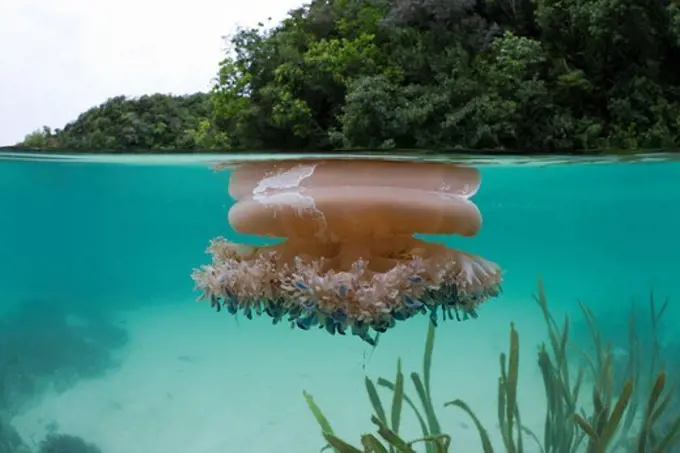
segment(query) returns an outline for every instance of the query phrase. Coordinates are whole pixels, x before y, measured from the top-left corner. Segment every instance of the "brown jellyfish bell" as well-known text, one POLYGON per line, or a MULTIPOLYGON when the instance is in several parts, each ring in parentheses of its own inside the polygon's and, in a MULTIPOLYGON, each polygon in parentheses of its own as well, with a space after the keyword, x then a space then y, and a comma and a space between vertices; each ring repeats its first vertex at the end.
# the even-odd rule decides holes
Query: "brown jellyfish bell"
POLYGON ((230 177, 229 192, 236 202, 229 211, 229 223, 234 230, 243 233, 285 239, 281 243, 269 246, 250 246, 233 243, 221 237, 212 240, 208 251, 212 256, 212 263, 194 271, 193 276, 201 296, 219 311, 223 308, 233 314, 242 311, 247 318, 266 313, 277 323, 286 319, 295 327, 307 330, 316 325, 332 334, 350 332, 375 345, 371 331, 381 333, 418 314, 428 314, 435 325, 440 311, 444 319, 476 318, 478 306, 490 297, 496 297, 501 289, 501 270, 497 265, 478 256, 437 243, 416 238, 414 234, 474 236, 482 225, 481 213, 470 199, 481 186, 478 169, 441 162, 415 162, 376 160, 309 159, 293 161, 248 162, 235 166, 230 177))

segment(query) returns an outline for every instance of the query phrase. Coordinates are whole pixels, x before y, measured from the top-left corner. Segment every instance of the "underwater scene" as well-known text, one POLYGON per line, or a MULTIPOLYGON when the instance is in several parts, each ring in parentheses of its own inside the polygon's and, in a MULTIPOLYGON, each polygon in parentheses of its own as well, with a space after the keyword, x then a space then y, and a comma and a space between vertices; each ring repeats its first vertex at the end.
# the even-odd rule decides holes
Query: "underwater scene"
POLYGON ((96 156, 3 154, 0 162, 0 453, 276 453, 459 453, 680 453, 680 307, 680 163, 663 155, 635 158, 506 157, 466 158, 416 154, 96 156))

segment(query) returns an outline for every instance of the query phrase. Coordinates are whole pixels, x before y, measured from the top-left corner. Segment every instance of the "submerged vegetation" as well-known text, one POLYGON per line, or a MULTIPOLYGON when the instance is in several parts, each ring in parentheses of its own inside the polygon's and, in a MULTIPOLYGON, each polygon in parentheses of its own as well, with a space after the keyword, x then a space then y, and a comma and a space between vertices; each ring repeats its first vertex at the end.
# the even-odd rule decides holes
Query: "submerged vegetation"
POLYGON ((240 30, 230 40, 230 52, 220 63, 212 92, 183 98, 153 94, 133 101, 117 97, 85 113, 60 131, 43 130, 32 133, 19 145, 32 148, 66 148, 74 150, 159 150, 260 149, 275 150, 381 148, 462 149, 533 152, 586 152, 606 148, 628 149, 677 148, 680 141, 680 74, 674 66, 680 57, 680 6, 671 0, 619 0, 612 2, 596 0, 455 0, 447 2, 427 0, 312 0, 309 4, 290 12, 281 23, 240 30))
MULTIPOLYGON (((425 444, 425 453, 444 453, 456 451, 453 435, 446 432, 437 418, 437 408, 451 407, 460 409, 470 417, 479 433, 483 453, 538 451, 542 453, 612 453, 616 452, 655 453, 680 452, 680 398, 674 385, 669 385, 667 373, 660 362, 660 347, 656 330, 651 347, 643 349, 638 338, 636 312, 632 310, 629 326, 629 351, 624 369, 617 369, 612 346, 605 342, 593 313, 585 304, 579 304, 591 334, 592 344, 588 350, 570 341, 570 320, 566 315, 561 327, 551 314, 541 281, 535 298, 544 315, 547 327, 547 341, 540 345, 538 361, 544 385, 546 400, 544 430, 536 433, 522 424, 518 388, 520 356, 519 351, 519 334, 512 323, 510 327, 509 352, 500 354, 500 374, 498 384, 498 426, 502 447, 494 446, 489 433, 470 406, 460 398, 443 404, 435 404, 429 388, 436 328, 430 323, 426 338, 422 375, 413 371, 410 375, 417 397, 416 402, 405 392, 405 380, 399 359, 394 382, 380 377, 376 384, 391 391, 391 407, 387 411, 373 381, 368 376, 365 380, 367 392, 374 410, 371 420, 377 427, 377 434, 363 434, 358 447, 338 437, 311 395, 304 393, 307 403, 320 426, 328 448, 337 453, 416 453, 418 444, 425 444), (414 411, 422 432, 422 438, 407 441, 400 434, 402 410, 405 404, 414 411), (590 405, 584 391, 585 387, 591 392, 590 405)), ((658 308, 652 296, 649 305, 652 324, 656 329, 667 306, 667 301, 658 308)))
MULTIPOLYGON (((101 376, 119 363, 114 354, 127 343, 127 331, 114 323, 96 305, 40 300, 30 300, 20 304, 12 310, 0 316, 0 453, 26 453, 37 450, 29 446, 12 425, 13 418, 48 391, 62 392, 72 387, 80 380, 101 376)), ((48 420, 49 433, 42 441, 31 439, 39 453, 100 453, 99 448, 86 442, 81 438, 59 432, 58 422, 48 420)))
POLYGON ((28 402, 50 389, 60 392, 68 389, 81 379, 97 377, 119 364, 114 353, 127 343, 127 331, 114 324, 99 311, 86 304, 71 304, 42 300, 24 301, 14 309, 0 317, 0 414, 14 415, 28 402))
POLYGON ((101 453, 101 451, 96 445, 88 443, 83 439, 76 436, 61 434, 49 434, 40 444, 38 453, 101 453))

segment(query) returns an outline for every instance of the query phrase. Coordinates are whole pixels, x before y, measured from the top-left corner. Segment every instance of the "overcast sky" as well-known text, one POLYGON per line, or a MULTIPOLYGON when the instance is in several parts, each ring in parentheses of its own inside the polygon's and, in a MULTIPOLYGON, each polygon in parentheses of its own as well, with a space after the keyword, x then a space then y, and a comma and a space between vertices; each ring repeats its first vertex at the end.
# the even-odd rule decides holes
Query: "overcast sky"
POLYGON ((181 94, 208 90, 225 46, 221 36, 232 33, 237 25, 254 25, 270 16, 276 21, 282 19, 287 11, 307 2, 302 0, 73 0, 0 0, 0 145, 11 145, 23 139, 26 134, 45 125, 55 128, 75 119, 80 113, 110 97, 123 94, 133 96, 156 92, 181 94))

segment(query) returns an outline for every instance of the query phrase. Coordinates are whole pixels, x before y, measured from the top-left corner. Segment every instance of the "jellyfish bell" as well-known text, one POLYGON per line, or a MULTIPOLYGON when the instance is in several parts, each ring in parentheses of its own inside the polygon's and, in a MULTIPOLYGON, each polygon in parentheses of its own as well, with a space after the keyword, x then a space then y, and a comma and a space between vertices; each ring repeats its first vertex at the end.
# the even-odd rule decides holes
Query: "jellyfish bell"
POLYGON ((479 171, 472 168, 429 163, 408 164, 403 162, 340 160, 328 160, 317 162, 311 161, 268 164, 260 163, 237 168, 231 176, 229 194, 238 201, 229 212, 229 220, 232 227, 239 232, 268 236, 285 237, 309 237, 313 234, 341 238, 421 233, 426 234, 455 234, 470 236, 476 234, 481 225, 481 216, 476 206, 468 200, 478 190, 480 183, 479 171))
POLYGON ((212 264, 195 270, 193 276, 201 295, 219 310, 225 308, 231 313, 243 312, 247 318, 265 313, 276 323, 285 320, 304 331, 317 325, 332 334, 349 332, 373 343, 371 331, 380 333, 417 314, 428 314, 435 324, 440 314, 445 319, 476 317, 479 304, 499 293, 501 288, 501 269, 495 264, 475 255, 414 237, 419 234, 475 236, 483 223, 478 208, 470 199, 479 189, 480 177, 477 169, 447 163, 328 159, 275 162, 252 162, 237 165, 230 176, 229 193, 236 201, 228 213, 230 226, 237 232, 284 239, 280 244, 261 247, 244 247, 221 238, 213 240, 208 251, 213 257, 212 264))
POLYGON ((437 162, 405 162, 380 160, 338 159, 310 160, 267 162, 254 162, 241 165, 235 164, 235 171, 230 177, 229 194, 237 200, 242 197, 275 189, 315 187, 321 185, 330 186, 368 186, 409 188, 453 194, 468 198, 474 195, 479 188, 481 179, 476 168, 437 162))
POLYGON ((339 242, 400 235, 425 234, 457 234, 470 237, 476 233, 481 225, 481 216, 474 203, 457 196, 444 196, 431 192, 393 187, 357 186, 339 187, 317 187, 300 190, 287 190, 239 200, 229 212, 229 223, 238 232, 274 237, 299 238, 314 237, 320 241, 339 242))

